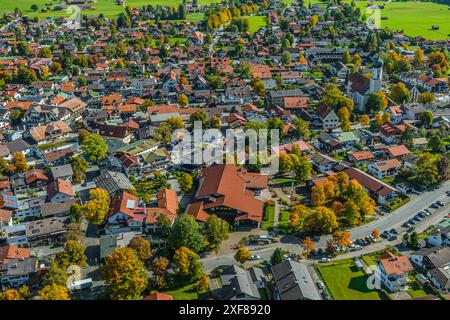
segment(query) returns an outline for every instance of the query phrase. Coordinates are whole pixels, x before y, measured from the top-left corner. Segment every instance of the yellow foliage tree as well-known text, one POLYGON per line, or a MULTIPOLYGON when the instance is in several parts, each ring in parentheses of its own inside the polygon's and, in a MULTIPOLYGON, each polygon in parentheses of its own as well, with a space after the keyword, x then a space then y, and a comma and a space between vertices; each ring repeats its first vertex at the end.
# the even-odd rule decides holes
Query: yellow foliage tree
POLYGON ((68 288, 60 285, 55 284, 51 284, 46 286, 39 291, 39 296, 40 300, 70 300, 70 297, 68 288))

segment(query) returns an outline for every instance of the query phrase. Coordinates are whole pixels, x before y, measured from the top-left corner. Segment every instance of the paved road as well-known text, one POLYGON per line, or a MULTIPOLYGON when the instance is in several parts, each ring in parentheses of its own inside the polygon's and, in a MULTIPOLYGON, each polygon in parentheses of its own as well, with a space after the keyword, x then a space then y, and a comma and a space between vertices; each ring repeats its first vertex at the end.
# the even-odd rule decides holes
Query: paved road
MULTIPOLYGON (((419 211, 423 209, 428 208, 431 203, 440 200, 447 204, 442 208, 437 210, 433 210, 433 215, 426 218, 415 226, 417 232, 422 232, 430 226, 439 223, 448 213, 450 206, 446 192, 450 190, 450 181, 446 181, 438 190, 425 192, 420 195, 415 197, 407 204, 393 212, 381 217, 378 219, 365 225, 350 230, 352 240, 370 235, 373 230, 377 229, 381 232, 394 228, 398 228, 405 222, 411 218, 419 211)), ((290 250, 293 253, 299 254, 303 251, 300 246, 293 241, 282 243, 276 243, 265 246, 253 246, 249 248, 252 253, 261 257, 256 263, 260 262, 264 260, 269 260, 275 248, 279 247, 290 250)), ((231 264, 235 263, 234 252, 229 254, 218 256, 212 254, 201 260, 205 271, 209 272, 219 266, 231 264)), ((384 248, 387 244, 396 244, 401 242, 402 235, 400 234, 396 242, 390 242, 382 240, 359 251, 352 252, 345 255, 340 255, 337 259, 356 256, 380 250, 384 248)), ((328 237, 323 236, 316 244, 316 248, 325 248, 328 237)), ((406 232, 405 228, 401 227, 398 232, 402 233, 406 232)), ((305 262, 312 263, 311 261, 305 260, 305 262)))

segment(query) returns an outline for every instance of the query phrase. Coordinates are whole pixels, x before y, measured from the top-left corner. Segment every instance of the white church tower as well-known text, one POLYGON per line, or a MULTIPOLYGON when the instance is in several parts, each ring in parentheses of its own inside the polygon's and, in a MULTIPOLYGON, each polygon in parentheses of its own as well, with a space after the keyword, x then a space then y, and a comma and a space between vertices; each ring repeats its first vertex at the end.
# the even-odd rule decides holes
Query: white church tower
POLYGON ((379 56, 378 58, 374 63, 372 69, 372 76, 370 80, 370 93, 374 93, 382 91, 381 90, 382 77, 383 67, 383 62, 379 56))

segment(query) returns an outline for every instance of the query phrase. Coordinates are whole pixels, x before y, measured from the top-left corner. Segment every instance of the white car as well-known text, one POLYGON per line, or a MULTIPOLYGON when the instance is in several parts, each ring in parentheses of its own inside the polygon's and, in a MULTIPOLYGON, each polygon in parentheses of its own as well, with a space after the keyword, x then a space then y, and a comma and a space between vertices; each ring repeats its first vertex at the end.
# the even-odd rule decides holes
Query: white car
POLYGON ((322 281, 317 281, 317 283, 316 283, 318 288, 320 289, 324 289, 325 287, 322 281))
POLYGON ((332 261, 328 258, 322 258, 318 261, 321 263, 324 263, 332 261))
POLYGON ((262 258, 258 255, 252 255, 251 260, 258 260, 262 258))

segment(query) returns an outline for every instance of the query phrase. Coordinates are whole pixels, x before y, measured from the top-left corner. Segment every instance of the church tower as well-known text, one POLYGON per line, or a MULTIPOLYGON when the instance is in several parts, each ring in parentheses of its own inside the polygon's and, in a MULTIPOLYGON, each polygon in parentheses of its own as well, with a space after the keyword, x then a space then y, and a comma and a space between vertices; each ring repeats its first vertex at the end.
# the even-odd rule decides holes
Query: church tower
POLYGON ((374 63, 372 69, 372 76, 370 80, 370 93, 374 93, 382 91, 381 90, 382 75, 383 69, 383 62, 379 56, 378 58, 374 63))

